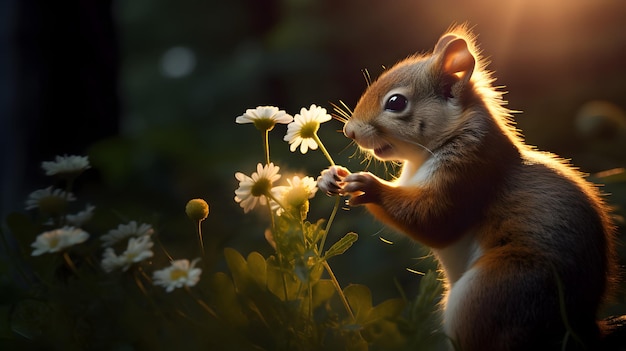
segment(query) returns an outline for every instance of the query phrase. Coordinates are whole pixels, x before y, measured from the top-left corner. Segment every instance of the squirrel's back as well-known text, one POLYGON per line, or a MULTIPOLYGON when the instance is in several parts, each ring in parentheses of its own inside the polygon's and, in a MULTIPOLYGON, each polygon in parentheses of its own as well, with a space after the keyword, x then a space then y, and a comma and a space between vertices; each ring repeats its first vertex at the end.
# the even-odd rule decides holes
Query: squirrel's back
MULTIPOLYGON (((475 262, 470 270, 476 270, 473 283, 479 288, 474 293, 459 298, 468 309, 451 318, 477 313, 486 318, 485 312, 491 313, 494 320, 505 318, 509 335, 495 337, 493 348, 486 347, 484 336, 491 332, 487 329, 480 331, 478 323, 459 324, 454 333, 469 346, 474 338, 477 343, 468 350, 503 350, 514 349, 515 340, 525 347, 552 348, 545 342, 552 342, 555 348, 568 332, 587 346, 597 347, 602 332, 596 323, 598 309, 612 290, 617 273, 614 244, 614 230, 609 217, 609 212, 596 187, 586 182, 576 170, 554 156, 534 151, 523 151, 519 165, 510 169, 502 179, 501 188, 495 192, 482 220, 475 230, 482 255, 475 262), (528 344, 529 340, 535 340, 536 344, 528 344)), ((576 346, 576 339, 569 342, 576 346)), ((452 283, 452 295, 455 288, 452 283)))

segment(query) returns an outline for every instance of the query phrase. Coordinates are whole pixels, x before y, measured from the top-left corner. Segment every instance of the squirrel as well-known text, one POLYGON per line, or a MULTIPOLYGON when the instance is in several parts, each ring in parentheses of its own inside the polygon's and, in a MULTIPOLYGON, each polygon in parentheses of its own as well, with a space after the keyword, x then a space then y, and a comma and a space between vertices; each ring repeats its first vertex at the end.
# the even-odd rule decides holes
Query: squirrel
POLYGON ((617 280, 616 228, 602 193, 566 160, 525 144, 511 117, 512 111, 504 107, 503 93, 492 84, 494 79, 479 51, 475 36, 466 25, 452 27, 441 36, 431 53, 410 56, 383 72, 364 92, 350 116, 344 120, 343 133, 360 147, 382 161, 396 161, 402 164, 399 176, 390 182, 367 172, 352 173, 343 166, 333 166, 321 172, 317 187, 330 195, 349 195, 349 206, 364 205, 373 216, 388 226, 429 247, 438 261, 446 287, 442 302, 443 331, 461 351, 596 349, 608 347, 611 332, 626 321, 623 317, 605 321, 596 321, 599 308, 614 290, 617 280))

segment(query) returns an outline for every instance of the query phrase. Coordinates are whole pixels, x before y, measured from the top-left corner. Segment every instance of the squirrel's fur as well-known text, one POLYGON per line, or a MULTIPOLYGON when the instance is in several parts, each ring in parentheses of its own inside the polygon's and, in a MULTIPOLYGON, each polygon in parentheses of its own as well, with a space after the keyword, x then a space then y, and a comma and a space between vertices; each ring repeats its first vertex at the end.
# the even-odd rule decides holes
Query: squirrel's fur
POLYGON ((444 33, 431 54, 411 56, 387 70, 367 88, 344 127, 344 133, 361 147, 383 160, 401 161, 403 169, 396 180, 386 181, 367 172, 353 173, 338 165, 322 172, 317 185, 324 191, 351 195, 350 205, 364 205, 379 220, 431 248, 442 269, 447 287, 443 305, 444 330, 464 351, 485 350, 560 350, 565 339, 569 349, 596 349, 603 338, 603 330, 596 320, 599 307, 611 291, 617 276, 614 227, 609 210, 599 190, 566 161, 552 154, 538 151, 524 143, 511 121, 510 111, 505 108, 501 92, 492 86, 493 80, 477 50, 474 37, 464 25, 444 33))

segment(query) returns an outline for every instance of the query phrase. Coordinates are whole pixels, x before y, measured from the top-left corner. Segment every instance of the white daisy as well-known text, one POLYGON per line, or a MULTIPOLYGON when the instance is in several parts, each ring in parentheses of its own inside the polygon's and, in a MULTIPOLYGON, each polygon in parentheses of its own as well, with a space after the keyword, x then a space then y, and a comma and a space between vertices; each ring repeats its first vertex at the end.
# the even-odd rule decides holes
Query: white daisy
POLYGON ((200 260, 195 258, 191 263, 186 259, 182 259, 180 260, 171 261, 171 266, 158 271, 153 272, 153 280, 154 284, 164 287, 168 293, 172 291, 176 288, 180 288, 184 286, 192 287, 192 286, 196 285, 200 278, 202 272, 201 268, 195 268, 195 264, 200 260))
POLYGON ((293 122, 293 117, 285 112, 284 110, 280 110, 276 107, 272 106, 259 106, 254 109, 247 109, 246 113, 236 118, 236 123, 240 124, 249 123, 253 123, 258 130, 265 131, 272 130, 276 123, 287 124, 293 122))
POLYGON ((55 161, 44 161, 41 166, 45 172, 46 175, 50 176, 59 174, 70 175, 77 175, 90 167, 89 161, 87 156, 69 156, 65 155, 63 156, 56 156, 55 161))
POLYGON ((102 268, 107 272, 110 272, 117 269, 121 269, 122 271, 126 271, 133 264, 144 260, 153 256, 151 249, 154 244, 149 236, 143 236, 136 238, 129 238, 127 248, 120 256, 116 255, 114 249, 109 247, 105 249, 101 263, 102 268))
POLYGON ((100 238, 103 242, 101 246, 106 247, 112 246, 122 240, 129 237, 135 237, 148 236, 153 235, 154 231, 150 224, 143 223, 139 225, 136 221, 132 221, 127 224, 121 224, 115 229, 110 230, 107 234, 101 236, 100 238))
POLYGON ((38 256, 44 253, 51 253, 58 252, 66 248, 86 241, 89 237, 88 233, 78 228, 66 226, 66 227, 45 232, 39 235, 31 245, 33 248, 32 256, 38 256))
MULTIPOLYGON (((286 179, 290 186, 285 186, 275 187, 273 191, 285 206, 299 208, 305 204, 310 198, 314 197, 318 189, 316 180, 312 177, 306 176, 303 179, 296 175, 290 179, 286 179)), ((281 215, 284 209, 278 207, 277 214, 281 215)))
POLYGON ((239 187, 235 192, 236 195, 234 199, 244 210, 245 214, 254 208, 259 202, 263 206, 267 203, 266 196, 270 195, 273 183, 282 176, 278 173, 280 167, 276 166, 273 163, 263 166, 260 162, 257 166, 257 172, 252 173, 250 177, 240 172, 235 173, 236 179, 240 182, 239 187))
POLYGON ((29 195, 25 203, 25 209, 28 210, 39 208, 43 211, 49 213, 57 213, 63 211, 68 202, 77 200, 76 199, 73 194, 64 191, 60 189, 55 189, 51 186, 47 188, 36 190, 29 195))
POLYGON ((124 266, 126 262, 122 256, 117 256, 112 248, 109 247, 104 250, 101 265, 104 270, 109 273, 124 266))
POLYGON ((291 151, 294 152, 299 145, 302 154, 306 153, 309 148, 313 150, 318 149, 317 132, 321 123, 328 121, 332 118, 325 109, 312 104, 309 109, 303 108, 301 109, 300 114, 296 114, 293 122, 288 125, 288 131, 284 138, 284 140, 289 142, 291 151))
POLYGON ((85 210, 79 212, 75 214, 70 214, 66 215, 66 219, 68 223, 76 227, 80 227, 89 221, 93 217, 93 213, 95 209, 95 206, 88 204, 85 210))

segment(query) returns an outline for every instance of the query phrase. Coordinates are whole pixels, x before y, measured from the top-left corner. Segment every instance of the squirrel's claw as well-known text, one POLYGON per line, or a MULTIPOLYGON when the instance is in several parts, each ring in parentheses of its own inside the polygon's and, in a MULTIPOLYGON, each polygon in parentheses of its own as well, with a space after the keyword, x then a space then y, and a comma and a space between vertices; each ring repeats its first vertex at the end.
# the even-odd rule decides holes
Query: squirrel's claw
POLYGON ((343 185, 343 179, 347 176, 351 174, 347 169, 341 166, 332 166, 327 169, 321 172, 321 173, 317 180, 317 185, 320 190, 324 192, 328 195, 339 195, 343 193, 342 189, 343 185))

